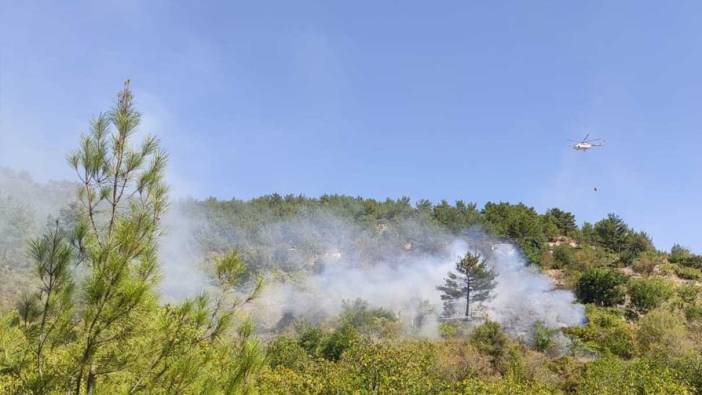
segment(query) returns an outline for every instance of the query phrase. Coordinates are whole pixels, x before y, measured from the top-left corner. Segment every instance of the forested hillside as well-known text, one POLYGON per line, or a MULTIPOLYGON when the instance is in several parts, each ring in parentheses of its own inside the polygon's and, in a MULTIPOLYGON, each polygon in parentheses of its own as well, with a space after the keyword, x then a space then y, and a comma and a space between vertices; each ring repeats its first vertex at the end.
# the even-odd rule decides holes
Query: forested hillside
POLYGON ((658 251, 644 231, 632 229, 616 214, 579 226, 574 215, 556 208, 540 213, 523 204, 413 201, 408 198, 379 200, 335 195, 314 198, 274 194, 250 200, 189 200, 169 203, 164 178, 167 158, 155 138, 134 139, 140 118, 126 84, 112 110, 91 122, 91 130, 68 160, 78 176, 74 183, 37 184, 22 174, 2 170, 0 182, 0 393, 65 393, 88 394, 137 393, 281 393, 336 393, 669 394, 702 393, 702 257, 676 244, 671 251, 658 251), (203 294, 169 298, 158 284, 173 281, 173 259, 194 269, 177 280, 199 284, 203 294))

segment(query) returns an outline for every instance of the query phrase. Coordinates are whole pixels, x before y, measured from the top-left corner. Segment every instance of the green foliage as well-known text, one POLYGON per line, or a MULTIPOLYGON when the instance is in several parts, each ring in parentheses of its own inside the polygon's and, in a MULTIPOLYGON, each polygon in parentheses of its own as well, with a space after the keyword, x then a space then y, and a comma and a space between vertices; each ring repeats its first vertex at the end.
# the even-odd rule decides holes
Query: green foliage
POLYGON ((462 334, 459 327, 456 322, 448 321, 444 321, 439 324, 439 333, 441 337, 445 339, 449 339, 457 337, 462 334))
POLYGON ((396 329, 393 324, 397 323, 397 318, 394 313, 386 309, 370 307, 368 303, 360 299, 356 299, 353 303, 343 302, 342 309, 339 320, 342 326, 349 326, 360 333, 369 335, 373 334, 383 336, 389 336, 396 329))
POLYGON ((279 366, 291 369, 302 369, 309 360, 308 352, 303 348, 299 340, 284 336, 279 336, 270 343, 267 348, 267 354, 270 367, 275 368, 279 367, 279 366))
MULTIPOLYGON (((11 297, 17 308, 0 314, 0 393, 146 393, 151 394, 320 393, 487 393, 520 394, 569 393, 702 393, 702 300, 698 281, 702 278, 702 257, 676 244, 668 256, 655 251, 648 235, 632 230, 616 214, 578 229, 573 214, 554 208, 541 215, 523 204, 489 203, 480 211, 474 203, 418 201, 413 208, 409 198, 379 200, 327 194, 317 199, 274 194, 246 201, 189 201, 182 208, 207 219, 208 227, 194 230, 201 247, 211 255, 212 292, 177 304, 160 305, 155 289, 158 279, 157 253, 161 219, 167 204, 163 175, 166 159, 156 139, 148 136, 140 145, 132 142, 140 120, 128 84, 120 94, 113 110, 96 118, 69 161, 79 178, 79 204, 66 211, 31 246, 26 260, 27 241, 42 231, 35 211, 4 191, 0 197, 0 278, 0 305, 6 306, 11 297), (537 322, 531 334, 533 348, 509 337, 497 323, 489 321, 473 328, 473 322, 441 321, 438 330, 443 340, 425 341, 409 340, 398 334, 399 318, 392 312, 357 300, 345 304, 339 317, 317 326, 298 324, 296 335, 272 337, 266 346, 266 359, 240 306, 256 297, 263 284, 257 275, 274 267, 294 273, 320 269, 325 263, 310 265, 306 258, 324 253, 315 241, 286 233, 283 243, 272 242, 264 228, 302 217, 320 209, 359 227, 359 236, 352 252, 371 261, 381 256, 443 249, 447 233, 458 234, 476 225, 519 244, 529 261, 564 270, 556 272, 587 306, 587 324, 562 330, 572 339, 573 351, 571 357, 554 357, 554 331, 537 322), (610 267, 623 264, 646 277, 629 280, 610 267), (546 240, 578 240, 578 248, 559 244, 550 254, 546 240), (603 307, 624 304, 626 288, 635 312, 603 307), (651 275, 674 275, 689 281, 669 282, 651 275), (437 232, 416 232, 416 223, 437 232), (378 246, 396 246, 380 252, 378 246)), ((467 254, 439 288, 450 310, 455 300, 480 301, 491 291, 493 276, 478 255, 467 254)), ((320 239, 336 229, 313 228, 320 239)))
POLYGON ((597 243, 597 235, 595 231, 594 227, 590 222, 586 222, 582 225, 580 234, 581 240, 579 241, 586 243, 594 245, 597 243))
POLYGON ((682 259, 679 263, 680 265, 688 267, 697 269, 702 270, 702 255, 690 255, 682 259))
POLYGON ((490 229, 498 235, 516 240, 519 245, 530 262, 537 262, 545 245, 546 237, 544 230, 544 224, 541 218, 535 210, 522 204, 512 205, 508 203, 497 203, 487 202, 482 212, 484 220, 488 225, 490 229))
POLYGON ((319 327, 307 324, 303 324, 301 329, 299 330, 298 343, 302 349, 306 351, 308 355, 313 356, 317 355, 320 347, 324 338, 324 334, 319 327))
POLYGON ((575 217, 572 213, 561 210, 557 208, 553 208, 548 210, 545 214, 546 217, 552 218, 559 232, 559 234, 567 236, 571 236, 575 235, 578 230, 575 217))
POLYGON ((308 324, 303 324, 298 330, 298 334, 297 343, 301 349, 305 351, 307 355, 314 358, 320 357, 330 361, 338 361, 342 355, 360 335, 351 323, 345 322, 330 332, 323 331, 320 327, 308 324))
POLYGON ((609 214, 606 218, 594 224, 593 230, 594 232, 595 240, 598 244, 615 252, 622 252, 626 247, 627 240, 630 230, 629 228, 620 217, 614 214, 609 214))
POLYGON ((590 305, 586 307, 587 322, 586 326, 567 328, 565 332, 577 338, 590 348, 598 351, 604 354, 612 354, 624 358, 629 358, 635 355, 636 349, 635 332, 631 324, 627 322, 623 315, 623 312, 617 309, 605 309, 590 305))
POLYGON ((320 355, 324 358, 331 361, 338 361, 342 355, 352 344, 358 338, 357 331, 352 326, 347 324, 342 326, 334 331, 333 331, 331 335, 325 338, 321 344, 320 355))
POLYGON ((633 261, 632 268, 635 272, 645 275, 651 275, 657 267, 664 265, 664 259, 657 254, 653 252, 647 252, 640 255, 633 261))
POLYGON ((578 389, 579 394, 609 394, 613 395, 624 394, 681 394, 691 394, 690 388, 681 381, 676 373, 670 369, 657 366, 645 360, 626 362, 613 358, 604 358, 588 365, 578 389))
MULTIPOLYGON (((445 200, 433 207, 433 216, 436 221, 451 231, 455 233, 462 231, 480 223, 481 217, 479 211, 474 203, 466 203, 460 200, 456 202, 455 206, 452 206, 445 200)), ((425 207, 428 209, 429 202, 425 201, 418 203, 418 208, 425 207)))
POLYGON ((693 254, 687 249, 678 244, 674 244, 671 249, 669 256, 669 261, 673 263, 682 263, 693 254))
POLYGON ((583 228, 583 234, 588 233, 589 242, 593 242, 613 252, 620 254, 620 259, 625 265, 629 265, 643 252, 654 250, 653 244, 647 234, 643 232, 635 232, 627 226, 620 217, 614 214, 609 214, 606 218, 596 223, 592 228, 592 230, 583 228))
POLYGON ((342 392, 348 392, 362 390, 371 393, 423 393, 434 392, 438 381, 433 371, 435 360, 434 347, 427 341, 415 341, 395 343, 391 342, 373 342, 363 341, 358 343, 343 356, 343 367, 352 381, 342 387, 342 392))
POLYGON ((372 342, 365 339, 353 344, 336 363, 322 360, 315 364, 306 366, 302 369, 292 369, 282 366, 263 372, 257 386, 260 393, 282 394, 297 393, 311 393, 315 394, 336 393, 431 393, 437 393, 445 386, 435 373, 435 353, 433 344, 424 341, 388 342, 372 342))
POLYGON ((675 274, 679 277, 683 279, 690 280, 694 280, 698 281, 702 280, 702 270, 691 267, 687 267, 675 265, 674 264, 673 269, 675 274))
POLYGON ((535 349, 541 352, 545 352, 552 348, 554 344, 553 337, 557 330, 552 329, 545 326, 542 321, 538 321, 534 324, 532 338, 533 336, 533 342, 535 349))
POLYGON ((455 315, 455 302, 460 299, 465 299, 465 313, 464 317, 470 318, 470 303, 484 301, 489 297, 490 293, 495 286, 495 272, 486 266, 486 261, 477 253, 467 252, 456 264, 455 268, 456 273, 449 271, 444 285, 436 287, 441 293, 441 298, 444 302, 444 316, 451 317, 455 315))
POLYGON ((608 269, 597 268, 591 269, 584 272, 578 281, 576 287, 576 294, 579 300, 584 303, 592 303, 601 306, 613 306, 623 302, 625 293, 623 287, 626 281, 625 277, 618 272, 608 269))
POLYGON ((645 312, 655 308, 672 296, 673 292, 673 286, 667 281, 660 278, 648 278, 646 279, 636 279, 629 282, 629 292, 632 304, 639 312, 645 312))
POLYGON ((660 308, 650 312, 639 320, 639 329, 637 335, 638 342, 642 351, 662 355, 675 355, 681 351, 686 334, 685 320, 680 312, 660 308))
POLYGON ((621 261, 626 265, 631 265, 640 254, 646 252, 654 252, 655 250, 652 242, 650 238, 646 233, 642 232, 635 233, 632 230, 627 237, 625 249, 621 255, 621 261))
POLYGON ((89 134, 83 137, 79 149, 68 158, 80 180, 79 195, 80 207, 63 226, 58 225, 30 245, 39 289, 20 300, 16 313, 4 316, 0 322, 0 390, 12 393, 150 393, 155 394, 178 393, 246 392, 251 390, 254 375, 264 363, 249 322, 244 321, 235 334, 229 330, 238 301, 231 308, 232 290, 244 270, 233 254, 218 260, 217 271, 221 293, 215 302, 203 296, 175 305, 158 306, 154 287, 158 279, 157 248, 161 217, 166 207, 166 187, 162 180, 166 159, 155 138, 147 136, 139 147, 133 147, 131 141, 141 118, 132 105, 133 98, 127 82, 113 110, 94 119, 89 134))
POLYGON ((554 262, 553 267, 559 269, 567 267, 573 267, 576 263, 576 259, 575 254, 572 247, 562 244, 554 248, 553 254, 554 262))
POLYGON ((499 324, 493 321, 488 321, 483 324, 475 328, 470 338, 470 342, 478 351, 490 357, 491 363, 500 373, 504 374, 514 371, 520 363, 509 338, 504 332, 499 324))

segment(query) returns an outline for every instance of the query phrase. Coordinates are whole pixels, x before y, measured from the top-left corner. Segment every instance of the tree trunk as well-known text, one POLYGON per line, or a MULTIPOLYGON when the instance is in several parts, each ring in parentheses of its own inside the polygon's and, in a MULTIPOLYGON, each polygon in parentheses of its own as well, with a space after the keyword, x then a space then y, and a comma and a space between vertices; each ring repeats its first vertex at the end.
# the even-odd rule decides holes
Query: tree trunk
POLYGON ((88 376, 86 382, 86 389, 87 395, 93 395, 94 393, 96 381, 96 374, 95 370, 96 370, 95 364, 93 364, 88 374, 88 376))
POLYGON ((465 317, 468 318, 470 317, 470 299, 471 287, 470 280, 466 280, 467 287, 466 296, 466 304, 465 317))

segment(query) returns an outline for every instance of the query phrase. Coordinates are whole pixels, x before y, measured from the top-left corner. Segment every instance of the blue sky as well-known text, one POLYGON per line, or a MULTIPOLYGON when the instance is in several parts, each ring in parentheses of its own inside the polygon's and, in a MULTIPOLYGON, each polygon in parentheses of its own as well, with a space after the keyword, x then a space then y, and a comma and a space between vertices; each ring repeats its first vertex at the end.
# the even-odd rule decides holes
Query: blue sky
POLYGON ((595 221, 614 211, 629 223, 650 233, 659 248, 668 248, 676 241, 702 253, 702 154, 702 24, 702 3, 633 1, 543 2, 207 2, 25 2, 0 0, 0 165, 27 170, 38 179, 72 177, 63 158, 75 146, 90 117, 109 108, 123 80, 130 77, 144 121, 144 129, 160 136, 171 157, 169 177, 177 196, 247 198, 272 192, 316 195, 338 193, 381 198, 407 195, 414 199, 524 202, 541 210, 555 206, 574 212, 580 221, 595 221), (607 140, 606 148, 584 153, 570 150, 567 140, 581 137, 588 131, 607 140))

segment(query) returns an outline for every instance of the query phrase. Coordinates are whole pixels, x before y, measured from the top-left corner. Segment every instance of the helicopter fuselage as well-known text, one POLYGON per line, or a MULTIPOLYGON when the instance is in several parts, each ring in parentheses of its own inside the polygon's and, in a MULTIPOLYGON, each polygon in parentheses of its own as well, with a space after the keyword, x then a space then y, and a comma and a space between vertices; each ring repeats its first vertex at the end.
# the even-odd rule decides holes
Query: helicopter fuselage
POLYGON ((594 146, 590 143, 585 142, 581 142, 576 144, 572 147, 576 150, 586 151, 587 150, 593 147, 594 146))

